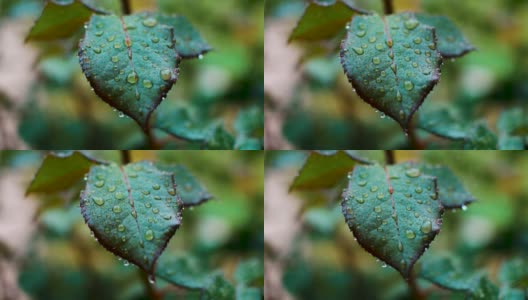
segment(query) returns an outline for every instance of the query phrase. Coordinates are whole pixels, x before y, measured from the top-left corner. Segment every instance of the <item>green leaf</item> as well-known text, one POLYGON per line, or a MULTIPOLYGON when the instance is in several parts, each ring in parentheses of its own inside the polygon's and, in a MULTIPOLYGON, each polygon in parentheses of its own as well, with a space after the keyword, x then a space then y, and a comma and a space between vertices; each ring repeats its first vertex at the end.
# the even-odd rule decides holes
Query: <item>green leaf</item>
POLYGON ((413 164, 414 167, 420 169, 425 174, 437 178, 439 200, 445 208, 463 208, 467 205, 475 201, 475 198, 465 189, 463 185, 452 171, 447 166, 436 166, 419 163, 421 164, 413 164))
POLYGON ((121 166, 114 164, 107 166, 96 166, 91 168, 85 189, 81 194, 81 210, 85 221, 101 245, 111 252, 136 265, 150 274, 154 273, 157 260, 181 223, 181 213, 183 206, 177 191, 177 183, 171 173, 160 171, 149 162, 144 161, 121 166))
POLYGON ((179 55, 184 58, 195 58, 208 52, 212 49, 206 41, 201 37, 199 33, 188 20, 188 19, 183 16, 170 16, 158 14, 155 16, 159 22, 165 25, 172 27, 174 31, 175 47, 176 50, 179 55))
POLYGON ((521 108, 515 108, 513 109, 507 110, 501 113, 498 120, 497 124, 497 128, 499 132, 499 136, 498 147, 501 150, 524 150, 525 148, 523 136, 528 136, 528 119, 525 114, 521 108))
POLYGON ((311 152, 290 187, 290 190, 307 190, 331 188, 338 184, 354 167, 358 162, 345 151, 321 151, 319 152, 311 152))
POLYGON ((419 276, 443 288, 455 291, 471 292, 474 287, 476 282, 478 282, 482 275, 469 273, 462 270, 459 262, 452 257, 441 255, 429 255, 421 261, 419 276))
POLYGON ((288 41, 298 40, 309 41, 328 39, 336 36, 338 32, 344 28, 346 23, 350 20, 355 13, 366 13, 365 11, 357 8, 351 1, 337 0, 331 0, 321 1, 313 0, 307 5, 301 18, 291 34, 288 41))
POLYGON ((433 111, 423 112, 419 113, 418 127, 432 134, 445 138, 455 140, 464 140, 467 136, 467 126, 461 122, 459 118, 454 116, 453 112, 447 109, 438 109, 433 111))
POLYGON ((104 13, 78 0, 73 0, 69 1, 46 1, 44 8, 41 15, 37 20, 26 37, 26 41, 44 41, 65 38, 72 36, 75 32, 81 28, 83 24, 87 21, 94 12, 99 13, 104 13))
POLYGON ((196 206, 201 204, 213 198, 213 197, 198 181, 190 172, 185 166, 181 165, 171 165, 157 164, 156 167, 161 170, 174 174, 174 179, 178 186, 178 191, 184 206, 187 207, 196 206))
POLYGON ((263 261, 256 258, 253 258, 239 263, 234 273, 234 277, 237 283, 241 283, 247 286, 257 286, 262 287, 264 283, 264 270, 263 261))
POLYGON ((476 49, 466 40, 463 34, 453 22, 447 16, 437 16, 422 14, 416 14, 416 18, 421 22, 435 28, 437 39, 438 50, 444 58, 453 58, 460 57, 476 49))
POLYGON ((236 288, 236 300, 258 300, 262 299, 262 293, 261 289, 258 288, 248 287, 242 284, 238 284, 236 288))
POLYGON ((467 137, 465 141, 464 148, 466 150, 496 150, 498 142, 497 137, 494 133, 490 131, 487 125, 483 121, 479 121, 472 125, 468 130, 467 137))
POLYGON ((341 62, 346 75, 360 97, 375 108, 397 121, 406 132, 409 128, 409 124, 414 114, 437 83, 440 77, 441 54, 437 50, 435 33, 433 28, 418 21, 413 14, 408 13, 380 17, 379 15, 354 17, 348 28, 347 36, 341 45, 341 62))
POLYGON ((212 275, 208 277, 201 299, 204 300, 231 300, 235 298, 235 289, 224 277, 220 272, 212 275))
POLYGON ((202 121, 197 112, 188 107, 180 106, 169 106, 161 108, 156 116, 155 127, 171 135, 181 139, 202 144, 204 148, 213 149, 233 149, 234 143, 234 138, 226 131, 222 120, 216 120, 202 121))
POLYGON ((161 256, 156 271, 156 276, 165 280, 175 285, 187 288, 188 289, 202 289, 205 285, 209 275, 202 267, 199 260, 188 255, 184 256, 174 256, 166 254, 161 256))
POLYGON ((438 198, 437 183, 436 178, 424 174, 418 169, 408 163, 386 166, 385 168, 379 165, 367 166, 356 166, 351 174, 347 191, 343 192, 342 211, 348 225, 358 242, 365 250, 399 271, 404 278, 409 278, 413 267, 417 260, 433 240, 440 229, 441 219, 443 208, 438 198))
POLYGON ((94 164, 102 164, 103 162, 91 158, 80 152, 75 151, 67 154, 57 154, 51 153, 46 156, 26 191, 26 195, 33 193, 51 193, 63 191, 71 187, 85 175, 94 164))
POLYGON ((486 276, 482 276, 478 282, 478 284, 473 288, 472 292, 468 295, 467 299, 470 300, 484 299, 489 300, 499 300, 499 291, 498 287, 491 282, 486 276))
POLYGON ((132 118, 145 130, 150 116, 176 81, 178 73, 179 56, 174 48, 175 44, 174 40, 173 29, 161 24, 147 12, 123 17, 111 16, 93 16, 88 23, 84 39, 80 44, 79 57, 81 66, 85 75, 98 96, 110 105, 132 118))
POLYGON ((242 110, 238 113, 234 123, 234 128, 237 134, 235 146, 235 149, 244 150, 260 150, 263 148, 262 143, 262 138, 264 129, 264 115, 261 107, 254 106, 250 108, 242 110))
POLYGON ((498 277, 501 284, 511 287, 524 290, 528 289, 528 260, 521 258, 514 258, 503 263, 499 271, 498 277))

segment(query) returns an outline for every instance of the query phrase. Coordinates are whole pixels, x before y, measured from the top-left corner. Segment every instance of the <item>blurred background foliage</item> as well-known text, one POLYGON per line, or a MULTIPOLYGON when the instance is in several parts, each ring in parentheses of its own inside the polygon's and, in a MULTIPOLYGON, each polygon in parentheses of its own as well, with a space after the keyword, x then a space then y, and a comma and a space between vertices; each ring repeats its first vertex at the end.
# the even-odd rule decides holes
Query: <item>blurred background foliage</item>
MULTIPOLYGON (((335 189, 288 193, 288 188, 309 153, 297 151, 269 151, 266 158, 265 234, 266 282, 274 282, 275 286, 266 290, 266 293, 281 289, 283 299, 382 299, 409 299, 407 285, 398 272, 379 261, 364 250, 354 239, 341 213, 340 198, 346 179, 335 189), (280 207, 284 213, 271 213, 267 207, 280 207)), ((483 271, 492 282, 500 287, 502 283, 501 273, 506 262, 524 264, 524 279, 518 282, 521 291, 528 296, 528 281, 526 269, 528 262, 528 171, 528 154, 518 151, 395 151, 396 162, 413 160, 449 166, 468 190, 478 199, 464 211, 445 211, 441 231, 415 268, 419 269, 423 262, 445 255, 461 262, 463 269, 472 274, 483 271)), ((418 280, 424 290, 432 292, 427 299, 468 299, 462 294, 454 294, 431 285, 425 281, 418 280)), ((359 155, 384 164, 383 151, 357 151, 359 155)), ((499 299, 525 299, 521 297, 499 299)))
MULTIPOLYGON (((131 119, 121 116, 92 92, 88 82, 82 73, 77 58, 78 43, 83 34, 82 28, 73 37, 58 41, 23 44, 23 40, 34 21, 40 14, 44 1, 38 0, 5 0, 0 3, 0 23, 4 30, 0 37, 0 41, 16 49, 5 55, 0 64, 0 103, 0 110, 16 117, 0 122, 0 129, 5 141, 0 143, 0 148, 11 149, 26 148, 47 149, 142 149, 147 147, 141 130, 131 119), (18 61, 16 70, 7 61, 18 61)), ((180 14, 186 16, 214 50, 200 59, 186 60, 181 63, 179 79, 157 111, 184 107, 198 116, 196 123, 214 119, 223 119, 226 129, 231 135, 235 134, 235 121, 238 113, 244 110, 257 110, 262 115, 263 42, 264 10, 264 1, 224 0, 220 6, 217 1, 167 0, 131 0, 132 12, 159 10, 167 14, 180 14)), ((200 148, 201 144, 184 142, 170 137, 160 131, 155 131, 158 138, 166 142, 166 148, 189 149, 200 148)), ((120 14, 120 0, 85 0, 96 7, 120 14)), ((257 135, 263 136, 261 128, 257 135)))
MULTIPOLYGON (((0 282, 6 284, 0 292, 0 299, 15 288, 34 299, 147 299, 143 285, 135 265, 126 266, 92 238, 80 212, 79 197, 82 182, 74 189, 60 194, 24 197, 24 192, 42 159, 44 153, 33 151, 1 151, 0 156, 0 256, 0 266, 8 266, 0 272, 0 282)), ((239 263, 253 259, 263 263, 263 176, 264 156, 262 152, 207 151, 132 151, 132 161, 147 160, 184 164, 215 198, 206 203, 184 211, 182 225, 171 240, 163 256, 181 256, 196 260, 208 270, 221 269, 229 281, 233 282, 234 273, 239 263)), ((167 294, 163 299, 199 299, 199 292, 190 292, 170 285, 158 278, 156 286, 167 294)), ((119 151, 89 151, 88 154, 96 158, 120 163, 119 151)))
MULTIPOLYGON (((266 4, 266 59, 265 76, 266 114, 273 123, 266 122, 266 127, 274 129, 274 140, 269 141, 270 147, 277 149, 285 144, 290 148, 307 149, 408 149, 409 145, 403 132, 393 120, 386 118, 359 98, 343 74, 338 55, 339 44, 344 36, 344 28, 337 38, 320 42, 294 42, 287 45, 288 37, 302 13, 307 1, 302 0, 268 0, 266 4), (283 81, 279 90, 277 81, 283 81), (293 60, 288 64, 285 60, 293 60)), ((524 79, 528 74, 528 60, 524 54, 528 49, 528 2, 521 0, 460 1, 448 0, 393 0, 396 12, 407 11, 418 11, 449 16, 478 50, 454 61, 447 60, 442 67, 442 74, 440 82, 426 100, 418 114, 446 107, 453 113, 460 115, 460 123, 483 119, 491 131, 497 132, 497 119, 502 112, 513 108, 522 109, 525 119, 528 120, 528 87, 524 79)), ((419 130, 418 134, 429 148, 462 148, 461 144, 453 144, 419 130)), ((358 7, 382 13, 382 1, 354 0, 358 7)))

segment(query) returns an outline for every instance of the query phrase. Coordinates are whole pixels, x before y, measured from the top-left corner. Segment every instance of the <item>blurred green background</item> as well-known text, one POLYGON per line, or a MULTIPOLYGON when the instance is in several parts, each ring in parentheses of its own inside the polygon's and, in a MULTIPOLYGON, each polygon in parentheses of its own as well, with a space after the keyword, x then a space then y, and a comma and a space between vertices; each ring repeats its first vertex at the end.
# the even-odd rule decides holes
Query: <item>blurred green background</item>
MULTIPOLYGON (((93 239, 81 215, 79 205, 79 193, 82 182, 75 188, 62 194, 24 197, 25 190, 41 161, 44 153, 32 151, 1 151, 0 159, 0 280, 4 285, 0 291, 0 298, 10 295, 16 299, 24 293, 35 299, 146 299, 144 288, 135 265, 126 266, 93 239)), ((220 269, 232 283, 233 273, 240 262, 250 259, 263 260, 263 188, 264 152, 241 151, 132 151, 132 160, 137 161, 145 159, 170 163, 180 163, 186 166, 215 198, 197 207, 184 210, 182 225, 173 237, 163 255, 192 257, 209 270, 220 269)), ((167 292, 163 299, 198 299, 199 294, 172 287, 158 278, 156 285, 158 289, 167 292)), ((120 162, 119 151, 88 151, 91 156, 99 159, 120 162)))
MULTIPOLYGON (((308 153, 296 151, 271 151, 266 156, 265 241, 266 272, 268 276, 274 270, 275 281, 275 286, 269 290, 282 290, 281 296, 285 299, 346 299, 408 299, 407 286, 399 273, 390 267, 385 267, 357 243, 345 222, 340 208, 340 196, 346 180, 335 189, 327 190, 288 193, 288 189, 308 153), (283 213, 271 213, 267 207, 279 207, 283 213)), ((450 255, 461 261, 463 268, 474 274, 482 270, 488 274, 488 278, 498 285, 502 264, 517 259, 528 265, 528 153, 519 151, 395 151, 396 162, 413 160, 449 166, 477 201, 464 210, 445 211, 442 229, 415 268, 419 268, 421 262, 439 255, 450 255)), ((464 295, 451 296, 442 293, 440 289, 420 280, 423 290, 434 292, 428 299, 465 299, 464 295)), ((384 157, 383 151, 358 151, 358 155, 383 163, 384 157)), ((519 283, 528 293, 526 280, 519 283)))
MULTIPOLYGON (((344 75, 338 57, 339 44, 344 36, 344 28, 337 38, 322 42, 293 42, 287 46, 288 37, 302 13, 307 1, 299 0, 268 0, 266 4, 266 55, 265 80, 270 83, 265 87, 266 111, 277 116, 272 120, 274 124, 266 124, 267 128, 280 128, 274 138, 284 143, 268 143, 282 145, 287 141, 289 148, 308 149, 410 149, 405 137, 396 122, 382 115, 360 99, 344 75), (277 81, 287 81, 277 88, 277 81)), ((496 121, 500 113, 511 108, 522 108, 528 120, 528 86, 524 80, 528 74, 528 60, 525 54, 528 50, 528 2, 523 0, 469 0, 465 1, 445 0, 393 0, 396 12, 409 11, 418 11, 449 16, 478 50, 454 61, 448 60, 444 63, 440 82, 429 96, 418 113, 446 106, 461 116, 461 122, 484 119, 490 129, 496 133, 496 121)), ((460 148, 460 145, 451 145, 420 130, 419 135, 430 148, 460 148)), ((354 0, 358 7, 382 13, 382 0, 354 0)))
MULTIPOLYGON (((78 43, 83 34, 82 28, 73 38, 52 42, 23 44, 24 38, 34 21, 40 14, 44 1, 38 0, 2 0, 0 4, 0 42, 11 47, 11 51, 4 50, 0 64, 0 110, 13 117, 0 123, 0 128, 5 140, 0 146, 6 149, 32 148, 39 149, 145 149, 146 144, 139 126, 129 118, 119 118, 118 113, 96 96, 81 71, 77 56, 78 43), (6 61, 18 61, 14 67, 6 61)), ((215 119, 223 119, 228 132, 234 134, 233 123, 240 110, 255 108, 261 112, 262 104, 264 1, 227 0, 220 2, 209 0, 196 1, 190 0, 130 0, 133 12, 159 10, 167 14, 180 14, 186 16, 214 50, 201 59, 185 60, 180 65, 180 77, 158 110, 167 110, 172 107, 184 105, 195 110, 201 121, 215 119)), ((109 11, 119 12, 120 0, 85 0, 109 11)), ((195 149, 201 145, 168 138, 168 148, 195 149)), ((156 131, 161 140, 167 137, 160 131, 156 131)))

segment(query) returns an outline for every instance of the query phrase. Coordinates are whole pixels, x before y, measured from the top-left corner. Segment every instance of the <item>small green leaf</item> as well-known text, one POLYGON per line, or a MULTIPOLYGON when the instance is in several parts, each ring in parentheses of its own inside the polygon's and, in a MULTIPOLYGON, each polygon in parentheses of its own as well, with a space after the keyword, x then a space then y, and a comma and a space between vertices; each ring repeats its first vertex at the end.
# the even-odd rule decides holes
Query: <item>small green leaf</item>
POLYGON ((154 126, 159 129, 169 134, 181 139, 202 144, 204 148, 213 149, 233 149, 234 143, 234 138, 226 131, 222 120, 216 120, 202 121, 197 112, 188 107, 180 106, 167 106, 159 110, 157 114, 154 126))
POLYGON ((514 258, 503 263, 499 271, 498 277, 501 284, 511 287, 524 290, 528 289, 528 260, 521 258, 514 258))
POLYGON ((97 164, 101 164, 101 162, 89 157, 82 153, 77 151, 67 154, 48 154, 44 159, 28 188, 25 195, 32 193, 51 193, 63 191, 71 187, 87 173, 92 165, 97 164))
POLYGON ((464 140, 467 136, 467 126, 463 125, 461 120, 453 115, 453 112, 447 109, 438 109, 433 111, 423 112, 419 113, 418 127, 432 134, 445 138, 455 140, 464 140))
POLYGON ((289 38, 289 41, 298 40, 310 41, 328 39, 336 36, 339 31, 343 29, 345 25, 352 17, 356 13, 366 13, 365 11, 357 8, 351 1, 339 0, 329 0, 323 1, 312 0, 306 7, 302 16, 289 38))
POLYGON ((439 199, 445 208, 463 208, 467 205, 475 201, 474 197, 465 189, 463 185, 452 171, 447 166, 435 166, 424 164, 413 164, 413 166, 421 170, 425 174, 437 178, 439 199))
POLYGON ((408 163, 386 166, 385 168, 379 165, 367 166, 356 166, 351 174, 347 191, 343 192, 342 211, 348 225, 358 242, 365 250, 399 271, 404 278, 409 278, 414 264, 433 240, 440 229, 441 219, 443 208, 438 198, 436 178, 423 174, 419 169, 408 163))
POLYGON ((94 12, 99 13, 104 13, 99 11, 79 0, 72 0, 70 1, 46 1, 44 8, 41 15, 37 20, 26 37, 26 41, 42 41, 66 38, 72 36, 75 32, 81 28, 83 24, 87 21, 94 12))
POLYGON ((478 121, 473 124, 468 130, 466 139, 464 145, 464 150, 496 150, 498 142, 497 137, 488 127, 483 121, 478 121))
POLYGON ((440 67, 442 60, 441 54, 437 51, 436 38, 433 28, 418 21, 412 13, 404 13, 395 15, 385 16, 374 15, 354 17, 348 28, 347 35, 341 46, 341 62, 346 75, 360 97, 375 108, 397 121, 404 130, 408 130, 411 119, 440 78, 440 67))
POLYGON ((499 300, 499 291, 498 287, 489 280, 486 276, 482 276, 471 292, 467 297, 468 300, 486 299, 487 300, 499 300))
POLYGON ((262 108, 256 106, 242 110, 238 113, 234 123, 234 128, 237 134, 236 138, 235 149, 244 150, 260 150, 263 148, 262 144, 262 140, 264 124, 263 113, 262 108))
POLYGON ((208 277, 205 286, 201 299, 204 300, 230 300, 235 299, 235 289, 224 277, 220 272, 212 275, 208 277))
POLYGON ((483 275, 480 274, 474 274, 463 271, 458 261, 451 257, 440 255, 429 255, 421 261, 419 276, 443 288, 455 291, 471 292, 475 285, 483 275))
POLYGON ((234 276, 237 283, 241 283, 247 286, 257 286, 262 287, 264 283, 264 268, 262 260, 254 258, 239 263, 235 271, 234 276))
POLYGON ((157 260, 181 223, 181 213, 183 206, 177 190, 177 183, 171 173, 160 171, 149 162, 144 161, 121 166, 114 164, 107 166, 96 166, 91 168, 85 189, 81 195, 81 210, 85 221, 101 245, 111 252, 136 265, 150 274, 154 273, 157 260))
POLYGON ((156 271, 156 276, 165 280, 175 285, 184 287, 188 289, 201 289, 204 287, 209 275, 207 273, 202 267, 199 260, 193 257, 187 255, 185 256, 173 256, 166 254, 161 256, 156 271))
POLYGON ((416 18, 421 22, 435 28, 437 38, 438 50, 444 58, 455 58, 460 57, 476 49, 466 40, 463 34, 453 22, 447 16, 437 16, 422 14, 416 14, 416 18))
POLYGON ((208 192, 198 181, 190 172, 185 166, 181 165, 170 165, 156 164, 157 168, 164 171, 174 174, 174 179, 178 186, 178 191, 184 206, 188 207, 192 206, 196 206, 201 204, 213 198, 208 192))
POLYGON ((195 58, 208 52, 212 49, 207 42, 201 37, 199 33, 187 19, 183 16, 169 16, 157 14, 156 17, 160 23, 171 27, 174 29, 175 49, 180 56, 184 58, 195 58))
POLYGON ((238 284, 236 288, 236 300, 261 300, 262 298, 262 293, 261 289, 258 288, 248 287, 242 284, 238 284))
POLYGON ((525 150, 525 145, 523 136, 528 136, 528 119, 525 114, 521 108, 515 108, 502 112, 497 123, 497 128, 499 132, 499 136, 498 147, 501 150, 525 150))
POLYGON ((176 81, 178 73, 178 65, 180 60, 175 49, 173 29, 162 24, 149 13, 141 13, 122 17, 113 16, 93 16, 87 26, 85 37, 80 44, 79 57, 81 66, 85 75, 98 96, 110 105, 134 119, 143 129, 147 128, 148 121, 151 114, 161 102, 176 81))
POLYGON ((338 184, 354 167, 358 162, 345 151, 320 151, 318 152, 311 152, 290 187, 290 190, 305 190, 331 188, 338 184))

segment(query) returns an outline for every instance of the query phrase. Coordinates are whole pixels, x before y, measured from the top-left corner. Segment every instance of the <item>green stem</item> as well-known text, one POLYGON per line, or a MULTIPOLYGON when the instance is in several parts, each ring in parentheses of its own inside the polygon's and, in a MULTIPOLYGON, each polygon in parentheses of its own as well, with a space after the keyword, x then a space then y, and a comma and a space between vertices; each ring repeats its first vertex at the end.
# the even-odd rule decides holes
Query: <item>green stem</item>
POLYGON ((408 285, 410 290, 412 299, 417 300, 423 300, 427 298, 425 296, 420 289, 417 284, 416 278, 414 273, 413 271, 407 281, 407 285, 408 285))
POLYGON ((158 150, 161 148, 160 147, 153 134, 153 132, 151 124, 152 117, 150 117, 150 118, 147 122, 146 128, 144 128, 144 132, 147 139, 147 142, 151 150, 158 150))
POLYGON ((410 147, 415 150, 423 150, 425 149, 425 145, 420 141, 416 134, 416 130, 415 121, 413 121, 417 119, 417 115, 415 115, 413 120, 411 122, 407 132, 406 133, 409 143, 410 147))
POLYGON ((394 9, 392 0, 383 0, 384 12, 387 15, 393 14, 394 13, 394 9))
POLYGON ((130 0, 121 0, 121 5, 122 11, 124 15, 127 15, 131 14, 130 0))
POLYGON ((395 164, 395 158, 394 151, 392 150, 384 150, 385 158, 386 165, 391 165, 395 164))

